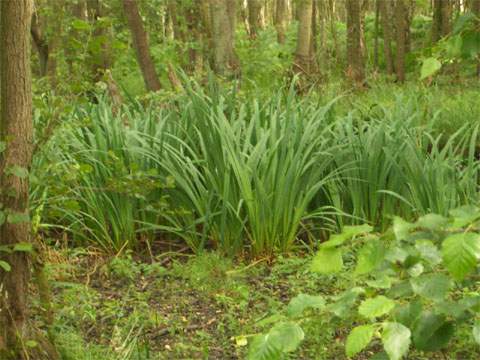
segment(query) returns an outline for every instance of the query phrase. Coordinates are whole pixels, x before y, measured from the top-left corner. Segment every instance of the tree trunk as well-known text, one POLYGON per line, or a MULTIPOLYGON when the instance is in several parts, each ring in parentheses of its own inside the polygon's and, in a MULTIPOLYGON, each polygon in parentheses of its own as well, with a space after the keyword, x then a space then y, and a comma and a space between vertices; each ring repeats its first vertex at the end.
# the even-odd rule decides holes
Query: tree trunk
POLYGON ((262 26, 262 16, 261 11, 262 13, 263 0, 248 0, 248 18, 250 34, 249 34, 251 39, 255 39, 258 35, 258 33, 262 26))
POLYGON ((375 72, 378 71, 379 56, 378 45, 379 22, 380 11, 379 10, 379 1, 377 0, 375 3, 375 10, 374 31, 374 68, 375 72))
POLYGON ((238 59, 235 53, 234 48, 236 12, 236 7, 235 0, 210 0, 210 6, 212 26, 212 35, 214 67, 215 72, 220 75, 227 75, 227 73, 237 71, 239 66, 238 59))
POLYGON ((382 25, 384 41, 384 54, 386 66, 387 73, 390 75, 394 73, 393 57, 392 48, 392 37, 393 39, 391 23, 392 25, 392 19, 390 15, 388 0, 378 0, 380 14, 382 25))
POLYGON ((364 63, 362 55, 361 42, 360 6, 359 0, 346 0, 347 24, 347 77, 358 85, 362 86, 364 81, 365 74, 364 73, 364 63))
POLYGON ((397 80, 402 83, 405 81, 405 66, 406 44, 406 38, 407 12, 404 0, 397 0, 395 8, 396 36, 397 49, 396 56, 396 68, 397 80))
POLYGON ((145 30, 139 12, 137 5, 136 0, 123 0, 123 6, 125 15, 132 35, 133 45, 135 49, 137 60, 141 70, 146 87, 148 91, 157 91, 161 89, 161 85, 155 69, 154 63, 149 50, 148 35, 145 30))
POLYGON ((42 33, 38 17, 36 13, 32 14, 31 27, 31 33, 34 45, 38 53, 39 67, 39 74, 41 78, 47 75, 47 70, 49 54, 49 49, 48 44, 42 33))
MULTIPOLYGON (((7 213, 7 220, 0 229, 0 245, 13 248, 16 243, 30 243, 30 225, 26 218, 28 214, 28 177, 23 174, 30 168, 32 149, 32 103, 29 44, 30 46, 30 30, 33 5, 30 0, 0 1, 1 27, 0 42, 0 79, 1 85, 0 134, 1 140, 6 146, 0 161, 0 188, 9 191, 2 194, 3 211, 7 213), (7 221, 14 218, 20 221, 7 221)), ((27 360, 26 350, 22 344, 28 338, 27 323, 27 299, 29 275, 29 257, 27 252, 14 251, 10 254, 0 253, 1 259, 10 265, 10 271, 6 271, 0 267, 0 359, 27 360)))
POLYGON ((287 23, 287 0, 276 0, 275 24, 277 34, 277 39, 279 44, 284 44, 286 39, 287 23))
POLYGON ((87 10, 89 18, 94 28, 93 35, 100 43, 100 48, 98 52, 90 52, 93 80, 93 82, 97 82, 101 80, 106 70, 108 70, 111 66, 112 60, 110 52, 111 50, 110 46, 111 42, 110 35, 105 30, 104 24, 102 24, 98 21, 102 16, 103 9, 100 0, 87 0, 87 10))
POLYGON ((433 10, 432 33, 432 42, 437 42, 441 38, 447 35, 450 31, 450 27, 451 7, 450 0, 433 0, 433 10))
POLYGON ((298 21, 297 43, 293 68, 294 72, 298 74, 309 74, 310 70, 311 60, 310 54, 312 31, 312 24, 313 0, 302 0, 297 3, 298 21))
MULTIPOLYGON (((480 18, 480 0, 471 0, 471 9, 474 14, 479 18, 480 18)), ((480 80, 480 54, 477 54, 477 75, 480 80)))
POLYGON ((312 16, 311 25, 310 48, 310 73, 314 73, 318 72, 317 51, 318 49, 317 45, 318 35, 317 13, 318 11, 315 0, 312 3, 312 16))

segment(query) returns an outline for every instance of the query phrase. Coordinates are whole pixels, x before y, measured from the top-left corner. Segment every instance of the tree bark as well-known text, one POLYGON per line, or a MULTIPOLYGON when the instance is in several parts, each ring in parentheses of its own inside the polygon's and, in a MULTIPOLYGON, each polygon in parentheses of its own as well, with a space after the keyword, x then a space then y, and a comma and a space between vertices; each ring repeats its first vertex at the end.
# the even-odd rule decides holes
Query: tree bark
POLYGON ((32 14, 31 27, 31 33, 34 45, 38 53, 39 65, 39 74, 41 78, 47 75, 47 70, 49 55, 49 49, 48 44, 42 33, 38 17, 36 13, 32 14))
POLYGON ((86 0, 88 16, 94 29, 93 36, 101 43, 99 52, 91 52, 90 55, 92 70, 92 78, 93 82, 97 82, 101 80, 106 70, 110 69, 112 62, 110 42, 110 35, 106 32, 103 24, 100 24, 98 20, 103 16, 103 12, 101 0, 86 0))
POLYGON ((387 73, 390 75, 394 73, 393 57, 392 46, 392 38, 393 38, 391 25, 392 19, 390 15, 389 6, 387 2, 389 0, 378 0, 380 15, 382 24, 384 43, 384 54, 387 73))
POLYGON ((396 56, 396 68, 397 80, 402 84, 405 80, 405 66, 406 44, 406 37, 407 15, 407 11, 406 6, 403 0, 396 0, 395 12, 397 49, 396 56))
POLYGON ((217 74, 222 75, 226 75, 229 73, 238 71, 239 66, 239 62, 234 49, 236 14, 236 5, 235 0, 210 0, 210 6, 212 26, 212 35, 213 51, 214 69, 217 74))
POLYGON ((298 24, 297 43, 293 68, 294 72, 298 74, 309 74, 310 70, 311 60, 310 51, 311 47, 312 27, 313 0, 302 0, 297 3, 298 24))
MULTIPOLYGON (((471 9, 474 14, 479 18, 480 18, 480 0, 471 0, 471 9)), ((480 80, 480 54, 478 54, 477 57, 477 76, 480 80)))
MULTIPOLYGON (((28 177, 18 173, 29 169, 32 155, 32 106, 30 60, 30 30, 33 7, 31 0, 0 1, 1 26, 0 43, 0 85, 1 90, 0 123, 0 139, 6 146, 0 161, 0 187, 3 191, 1 201, 4 207, 3 211, 8 213, 7 220, 0 229, 0 245, 11 247, 18 243, 30 243, 30 224, 23 219, 28 213, 28 177), (7 221, 19 215, 22 221, 7 221)), ((15 251, 9 254, 0 253, 1 259, 10 265, 11 271, 5 271, 0 268, 0 359, 22 360, 27 359, 26 351, 22 343, 28 338, 27 323, 27 299, 30 263, 28 253, 15 251)))
POLYGON ((437 42, 441 38, 447 35, 450 31, 450 27, 451 7, 450 0, 433 0, 433 10, 432 33, 432 42, 437 42))
POLYGON ((149 50, 148 35, 145 30, 139 12, 136 0, 123 0, 123 5, 124 11, 132 36, 133 44, 136 54, 137 60, 141 70, 147 91, 157 91, 161 89, 161 85, 155 69, 154 63, 149 50))
POLYGON ((256 39, 259 31, 262 27, 262 16, 261 11, 262 13, 263 0, 248 0, 248 18, 250 34, 249 34, 251 39, 256 39))
POLYGON ((284 44, 286 39, 287 21, 287 0, 276 0, 275 24, 277 34, 277 39, 279 44, 284 44))
POLYGON ((364 63, 361 46, 361 34, 360 11, 360 4, 358 0, 346 0, 347 22, 347 77, 358 85, 363 86, 365 76, 364 71, 364 63))

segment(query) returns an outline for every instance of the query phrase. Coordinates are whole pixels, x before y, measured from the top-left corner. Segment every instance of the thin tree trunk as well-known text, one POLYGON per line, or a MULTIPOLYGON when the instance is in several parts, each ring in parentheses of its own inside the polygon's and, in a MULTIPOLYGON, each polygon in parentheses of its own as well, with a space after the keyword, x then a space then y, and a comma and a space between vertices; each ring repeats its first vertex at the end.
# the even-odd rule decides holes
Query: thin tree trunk
POLYGON ((248 0, 248 18, 250 34, 250 38, 255 39, 258 35, 258 33, 262 26, 262 12, 263 0, 248 0))
POLYGON ((375 3, 375 10, 374 31, 374 68, 376 72, 378 70, 379 56, 378 43, 379 23, 379 13, 380 15, 379 6, 379 1, 377 0, 375 3))
POLYGON ((298 17, 299 21, 298 25, 297 44, 293 69, 295 73, 302 74, 309 74, 311 62, 310 51, 311 44, 312 22, 313 0, 301 0, 297 5, 298 17))
MULTIPOLYGON (((33 128, 32 123, 32 103, 29 44, 30 46, 30 30, 33 7, 31 0, 17 0, 13 1, 0 1, 1 26, 0 43, 0 65, 1 99, 0 122, 1 128, 0 137, 6 148, 2 154, 0 165, 0 188, 10 190, 2 195, 3 211, 8 213, 7 220, 0 229, 0 246, 12 247, 18 243, 30 243, 30 223, 24 219, 28 214, 28 177, 21 174, 29 169, 31 161, 33 128), (22 221, 10 221, 14 216, 22 221), (12 169, 22 170, 13 172, 12 169)), ((25 360, 28 356, 22 344, 28 337, 27 316, 27 299, 30 268, 28 252, 14 251, 10 254, 1 253, 1 261, 6 261, 11 267, 10 271, 4 271, 0 266, 0 359, 25 360)))
POLYGON ((314 0, 312 3, 312 16, 311 25, 310 48, 310 72, 313 73, 318 72, 317 51, 318 30, 317 27, 317 13, 318 11, 316 1, 314 0))
POLYGON ((384 54, 386 66, 387 73, 390 75, 394 73, 393 57, 392 46, 392 39, 393 37, 391 23, 392 23, 392 19, 390 15, 388 0, 378 0, 379 9, 383 32, 384 42, 384 54))
POLYGON ((93 81, 97 82, 101 80, 106 70, 108 70, 111 66, 112 60, 110 52, 111 51, 110 44, 110 35, 105 30, 103 24, 99 24, 98 19, 102 18, 102 6, 100 0, 86 0, 88 16, 94 28, 93 35, 100 43, 100 51, 97 53, 92 52, 90 55, 92 64, 91 63, 92 69, 93 81))
POLYGON ((447 35, 450 31, 451 5, 450 0, 433 0, 433 10, 432 33, 432 42, 437 42, 441 38, 447 35))
POLYGON ((277 33, 277 39, 279 44, 284 44, 286 39, 287 21, 287 0, 276 0, 275 26, 277 33))
POLYGON ((340 47, 338 39, 338 35, 336 26, 335 9, 335 5, 334 0, 329 0, 329 4, 328 9, 329 7, 330 25, 330 31, 331 31, 334 44, 335 54, 333 57, 334 58, 340 59, 341 57, 342 52, 340 49, 340 47))
POLYGON ((48 44, 42 33, 38 18, 37 13, 32 14, 31 27, 31 33, 34 45, 38 53, 39 65, 39 74, 41 78, 47 75, 47 70, 49 55, 49 49, 48 44))
POLYGON ((360 4, 358 0, 346 0, 347 24, 347 77, 358 85, 363 86, 365 76, 364 71, 364 61, 362 56, 361 43, 360 4))
POLYGON ((234 49, 236 9, 235 0, 210 0, 210 6, 212 26, 212 35, 214 66, 215 72, 220 75, 225 75, 229 72, 234 72, 238 69, 239 65, 234 49))
POLYGON ((149 50, 148 35, 145 30, 139 12, 136 0, 123 0, 123 6, 125 15, 127 19, 132 36, 133 44, 136 54, 138 63, 140 67, 146 87, 148 91, 157 91, 161 89, 161 85, 155 69, 154 63, 149 50))
POLYGON ((397 0, 395 10, 397 50, 396 55, 396 68, 397 80, 402 83, 405 81, 405 66, 406 44, 406 37, 407 13, 405 4, 403 0, 397 0))
MULTIPOLYGON (((479 18, 480 18, 480 0, 471 0, 471 9, 474 14, 479 18)), ((480 80, 480 54, 477 54, 477 76, 480 80)))

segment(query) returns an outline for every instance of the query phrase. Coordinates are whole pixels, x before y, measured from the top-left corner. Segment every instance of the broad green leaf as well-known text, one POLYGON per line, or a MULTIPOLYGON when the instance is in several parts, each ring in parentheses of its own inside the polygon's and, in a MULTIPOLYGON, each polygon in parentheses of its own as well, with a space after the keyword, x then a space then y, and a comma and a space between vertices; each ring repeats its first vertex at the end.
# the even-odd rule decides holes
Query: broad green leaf
POLYGON ((20 213, 9 213, 7 217, 7 222, 11 224, 25 223, 30 221, 29 215, 28 214, 20 213))
POLYGON ((448 291, 452 285, 450 278, 445 275, 441 274, 426 274, 428 275, 423 275, 416 278, 412 278, 410 281, 414 292, 415 293, 420 296, 426 298, 430 300, 437 301, 444 299, 448 291))
POLYGON ((23 252, 32 252, 33 250, 33 245, 30 243, 23 242, 15 244, 13 249, 14 251, 23 252))
POLYGON ((406 221, 399 217, 394 217, 393 224, 393 231, 397 240, 404 240, 409 234, 412 229, 415 228, 415 225, 406 221))
POLYGON ((413 277, 417 277, 421 275, 423 273, 424 269, 423 263, 419 262, 407 269, 409 275, 413 277))
POLYGON ((397 306, 393 312, 393 317, 395 321, 400 323, 404 325, 410 329, 421 313, 423 308, 421 300, 417 300, 408 303, 397 306))
POLYGON ((456 280, 460 280, 464 279, 466 275, 474 270, 477 265, 477 261, 480 256, 480 235, 473 233, 458 233, 460 234, 449 235, 444 241, 442 245, 442 254, 445 266, 456 280))
POLYGON ((359 235, 363 233, 369 233, 374 229, 370 225, 366 224, 361 225, 351 226, 345 226, 340 234, 335 234, 331 236, 329 240, 319 245, 323 248, 330 248, 338 246, 344 243, 345 241, 350 239, 355 236, 359 235))
POLYGON ((392 288, 388 291, 387 295, 390 297, 394 298, 398 298, 407 297, 413 294, 413 291, 410 282, 407 280, 403 280, 392 286, 392 288))
POLYGON ((408 258, 409 254, 407 251, 400 247, 393 247, 387 251, 385 256, 386 260, 387 260, 393 263, 399 263, 403 264, 407 258, 408 258))
POLYGON ((291 300, 287 307, 287 311, 290 316, 297 316, 302 314, 305 309, 309 308, 322 309, 325 305, 325 301, 323 297, 318 295, 316 296, 305 294, 299 294, 291 300))
POLYGON ((276 348, 270 340, 269 334, 261 334, 263 335, 258 335, 254 337, 250 345, 248 354, 247 359, 250 360, 276 360, 281 359, 282 353, 281 349, 276 348))
POLYGON ((346 356, 351 357, 362 351, 370 343, 373 336, 375 332, 375 325, 360 325, 362 326, 355 327, 350 333, 347 338, 346 343, 346 356))
POLYGON ((364 288, 359 287, 355 287, 351 289, 346 291, 340 295, 334 298, 334 302, 328 305, 327 309, 335 315, 341 318, 343 318, 351 312, 354 305, 357 300, 359 295, 365 292, 364 288))
POLYGON ((480 344, 480 321, 477 320, 474 325, 472 329, 472 333, 475 341, 477 344, 480 344))
POLYGON ((290 352, 295 351, 300 344, 304 338, 304 332, 298 324, 291 322, 282 322, 275 325, 268 333, 269 339, 274 345, 274 347, 279 349, 283 352, 290 352))
POLYGON ((7 262, 0 260, 0 269, 1 267, 4 271, 9 272, 11 269, 11 267, 7 262))
POLYGON ((441 314, 436 314, 432 312, 424 312, 414 324, 413 333, 413 340, 416 348, 423 351, 436 351, 445 347, 448 343, 454 333, 454 327, 451 321, 446 321, 446 317, 441 314))
POLYGON ((429 240, 420 240, 416 242, 415 247, 420 254, 421 257, 430 264, 433 265, 437 265, 442 261, 442 257, 440 252, 436 246, 429 240))
POLYGON ((448 219, 440 215, 436 214, 428 214, 421 217, 417 220, 416 225, 419 227, 428 229, 433 231, 440 230, 446 226, 448 222, 448 219))
POLYGON ((366 318, 371 319, 382 316, 390 312, 395 306, 395 302, 392 300, 382 295, 377 296, 377 297, 364 300, 360 305, 358 309, 359 313, 366 318))
POLYGON ((343 266, 342 253, 341 249, 337 248, 321 248, 317 253, 314 258, 311 265, 311 271, 316 272, 322 274, 329 274, 336 273, 342 270, 343 266))
POLYGON ((422 64, 420 80, 423 80, 433 75, 440 70, 442 65, 438 59, 431 57, 430 58, 424 59, 422 64))
POLYGON ((451 226, 455 228, 462 228, 470 224, 479 218, 480 218, 480 210, 478 207, 471 205, 467 205, 452 210, 448 213, 454 218, 451 226))
POLYGON ((6 219, 6 217, 5 212, 0 210, 0 226, 4 224, 6 219))
POLYGON ((380 240, 376 239, 366 243, 360 250, 358 254, 358 260, 357 265, 355 269, 355 274, 358 275, 366 274, 377 268, 383 262, 385 254, 385 249, 383 244, 380 240))
POLYGON ((373 288, 383 289, 387 289, 391 288, 393 282, 391 277, 389 277, 385 275, 384 275, 372 280, 367 280, 366 283, 369 286, 373 288))
POLYGON ((392 322, 388 322, 383 325, 382 339, 383 345, 386 352, 389 356, 391 360, 398 360, 405 356, 408 352, 411 341, 411 333, 409 329, 403 325, 399 323, 392 322))

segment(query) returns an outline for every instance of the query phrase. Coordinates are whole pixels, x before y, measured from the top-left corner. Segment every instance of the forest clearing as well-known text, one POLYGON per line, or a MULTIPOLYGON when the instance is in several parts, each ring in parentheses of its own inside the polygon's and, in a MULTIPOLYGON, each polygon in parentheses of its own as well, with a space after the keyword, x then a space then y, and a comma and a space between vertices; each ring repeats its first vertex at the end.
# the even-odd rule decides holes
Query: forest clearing
POLYGON ((321 360, 480 359, 480 0, 0 0, 0 360, 149 360, 172 359, 321 360))

